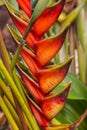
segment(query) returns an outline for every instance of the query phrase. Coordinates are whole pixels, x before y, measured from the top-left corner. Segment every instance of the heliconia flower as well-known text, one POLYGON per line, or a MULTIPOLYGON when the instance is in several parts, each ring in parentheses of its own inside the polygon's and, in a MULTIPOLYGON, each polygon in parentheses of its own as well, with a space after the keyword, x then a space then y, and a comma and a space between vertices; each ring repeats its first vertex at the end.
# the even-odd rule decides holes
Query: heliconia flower
POLYGON ((19 1, 21 0, 15 0, 17 1, 19 5, 30 18, 31 16, 31 0, 23 0, 19 1))
POLYGON ((66 32, 64 32, 64 33, 58 36, 59 37, 54 37, 47 39, 41 40, 37 42, 36 41, 36 46, 34 46, 35 48, 34 47, 35 51, 35 56, 34 61, 32 57, 30 57, 30 55, 29 51, 25 50, 22 50, 21 53, 22 56, 29 67, 34 74, 37 72, 38 72, 39 69, 37 68, 40 68, 44 66, 48 63, 49 63, 49 62, 57 53, 61 47, 65 38, 66 32))
POLYGON ((49 62, 57 53, 63 44, 64 40, 65 40, 66 32, 66 31, 62 33, 62 34, 47 38, 48 39, 41 40, 35 43, 37 44, 34 45, 34 49, 35 51, 36 57, 38 61, 41 66, 45 66, 48 62, 49 64, 49 62))
MULTIPOLYGON (((40 69, 48 63, 49 63, 49 62, 57 53, 63 44, 64 38, 65 40, 66 32, 67 31, 60 33, 60 35, 57 34, 54 38, 54 36, 52 37, 46 38, 48 39, 41 40, 35 43, 33 50, 34 50, 34 54, 28 49, 24 48, 23 50, 22 48, 21 54, 23 58, 29 67, 31 69, 32 73, 36 74, 38 71, 40 69)), ((9 29, 13 37, 13 39, 17 42, 15 43, 19 43, 21 41, 21 37, 17 34, 16 34, 15 30, 11 27, 9 25, 9 29)))
POLYGON ((34 114, 35 117, 37 121, 40 126, 45 127, 49 126, 49 124, 51 124, 50 120, 46 118, 44 114, 39 108, 34 105, 36 104, 33 104, 28 98, 28 102, 33 114, 34 114))
POLYGON ((59 66, 57 65, 55 65, 47 69, 40 70, 36 76, 38 80, 40 88, 42 91, 42 92, 46 94, 53 90, 59 83, 63 80, 67 73, 72 60, 72 56, 71 58, 59 66))
POLYGON ((45 98, 40 105, 43 112, 45 116, 49 119, 51 119, 55 117, 62 109, 63 108, 67 98, 68 94, 71 84, 70 82, 65 89, 60 93, 58 93, 50 94, 49 96, 45 97, 45 98))
MULTIPOLYGON (((20 67, 19 65, 18 68, 18 69, 21 77, 26 86, 27 89, 32 96, 36 101, 38 103, 44 102, 42 101, 47 97, 44 97, 48 94, 42 92, 38 83, 37 83, 26 74, 25 75, 25 71, 24 73, 23 71, 20 67)), ((54 88, 55 88, 55 87, 54 86, 54 88)), ((50 89, 50 88, 49 87, 49 89, 50 89)))

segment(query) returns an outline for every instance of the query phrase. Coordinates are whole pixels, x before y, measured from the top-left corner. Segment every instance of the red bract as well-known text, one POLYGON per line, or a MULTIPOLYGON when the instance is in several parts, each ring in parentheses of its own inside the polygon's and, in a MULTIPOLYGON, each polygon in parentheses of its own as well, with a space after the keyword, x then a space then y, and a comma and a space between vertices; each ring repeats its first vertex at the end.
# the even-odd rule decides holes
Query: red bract
POLYGON ((35 106, 35 104, 33 104, 28 98, 28 102, 31 109, 36 119, 40 126, 45 127, 49 126, 50 124, 50 120, 47 119, 42 111, 35 106))
POLYGON ((61 67, 55 65, 55 66, 49 69, 46 69, 39 71, 38 75, 37 73, 37 78, 39 83, 40 89, 41 87, 42 92, 46 94, 53 90, 64 78, 66 75, 69 68, 70 64, 72 60, 72 58, 70 59, 67 61, 65 61, 67 62, 62 65, 61 66, 61 67))
POLYGON ((39 70, 41 67, 35 56, 32 52, 28 51, 29 50, 22 49, 21 54, 23 58, 32 72, 35 76, 36 74, 39 70))
POLYGON ((46 9, 44 11, 36 21, 33 26, 33 28, 35 32, 38 36, 41 36, 54 24, 61 12, 65 2, 65 0, 62 0, 62 1, 54 6, 50 7, 49 7, 46 9))
POLYGON ((31 0, 17 0, 17 1, 19 5, 30 18, 31 16, 31 0))
POLYGON ((66 32, 66 31, 61 34, 57 36, 57 35, 54 37, 49 38, 47 39, 41 40, 37 42, 36 43, 34 47, 35 52, 36 56, 36 57, 38 61, 41 66, 45 66, 48 62, 49 64, 49 62, 57 53, 63 44, 65 38, 66 32))
POLYGON ((60 93, 56 93, 52 94, 44 99, 45 100, 41 103, 41 107, 44 114, 48 119, 51 119, 55 117, 62 109, 63 108, 66 101, 67 97, 71 84, 68 84, 67 88, 59 94, 60 93))

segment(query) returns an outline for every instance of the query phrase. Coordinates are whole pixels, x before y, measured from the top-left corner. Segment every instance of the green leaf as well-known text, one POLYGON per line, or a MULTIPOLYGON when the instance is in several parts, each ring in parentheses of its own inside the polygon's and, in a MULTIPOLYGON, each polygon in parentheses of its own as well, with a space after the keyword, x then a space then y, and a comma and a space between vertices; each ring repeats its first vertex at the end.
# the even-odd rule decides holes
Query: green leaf
MULTIPOLYGON (((81 115, 81 113, 82 115, 87 107, 87 101, 81 100, 68 100, 66 104, 65 105, 65 106, 61 112, 57 115, 56 119, 62 123, 70 123, 71 124, 77 121, 81 115)), ((87 121, 87 118, 85 118, 85 119, 76 130, 86 130, 87 126, 87 122, 86 124, 87 121)))
POLYGON ((82 83, 78 78, 77 80, 77 76, 76 78, 73 74, 69 73, 66 78, 65 80, 68 82, 68 81, 72 81, 72 84, 71 89, 69 94, 68 99, 80 99, 87 100, 87 86, 82 83))
POLYGON ((79 79, 76 79, 78 78, 73 75, 74 74, 68 73, 65 79, 65 82, 62 82, 55 90, 55 91, 59 91, 63 89, 65 88, 63 87, 65 87, 67 82, 72 82, 72 84, 68 97, 68 99, 77 100, 87 100, 87 86, 82 83, 79 79))

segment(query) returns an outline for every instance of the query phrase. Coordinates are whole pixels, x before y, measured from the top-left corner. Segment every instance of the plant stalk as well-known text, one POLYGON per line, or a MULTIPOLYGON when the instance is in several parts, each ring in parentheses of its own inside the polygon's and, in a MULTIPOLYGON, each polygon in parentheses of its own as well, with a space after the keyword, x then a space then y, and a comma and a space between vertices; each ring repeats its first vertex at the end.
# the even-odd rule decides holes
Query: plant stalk
POLYGON ((0 29, 0 51, 1 57, 3 60, 3 62, 7 69, 10 74, 11 74, 10 63, 10 59, 5 46, 2 36, 1 31, 0 29))
POLYGON ((12 116, 5 103, 3 100, 3 99, 0 95, 0 106, 3 111, 5 114, 13 129, 14 130, 19 130, 19 129, 12 116))
MULTIPOLYGON (((74 30, 74 25, 73 23, 69 30, 69 36, 70 50, 70 56, 76 56, 75 55, 75 40, 74 33, 75 35, 74 30)), ((74 57, 71 65, 71 71, 73 74, 77 74, 76 73, 75 67, 76 69, 75 64, 75 57, 74 57)))
MULTIPOLYGON (((78 58, 79 62, 79 71, 80 75, 79 76, 80 80, 84 83, 87 83, 86 76, 87 71, 86 68, 86 63, 87 65, 86 58, 86 48, 85 50, 86 46, 86 42, 85 38, 86 40, 85 26, 86 25, 85 20, 85 9, 83 8, 80 12, 78 16, 76 21, 77 23, 77 35, 78 41, 76 41, 80 43, 77 43, 78 58)), ((79 6, 83 1, 84 0, 77 0, 77 5, 79 6)))
POLYGON ((14 108, 15 106, 15 105, 13 97, 11 92, 7 87, 1 78, 0 79, 0 88, 4 93, 5 94, 12 105, 14 108))
POLYGON ((16 52, 12 60, 11 65, 11 70, 13 73, 14 68, 20 54, 24 44, 25 44, 25 40, 21 41, 21 43, 18 47, 16 52))
POLYGON ((86 65, 85 54, 82 46, 81 43, 77 42, 77 49, 78 57, 79 71, 79 79, 84 83, 86 83, 86 65))
POLYGON ((3 100, 5 103, 11 114, 14 119, 20 130, 23 130, 22 126, 20 122, 20 120, 15 110, 12 105, 11 105, 9 101, 6 97, 7 96, 3 96, 3 100))

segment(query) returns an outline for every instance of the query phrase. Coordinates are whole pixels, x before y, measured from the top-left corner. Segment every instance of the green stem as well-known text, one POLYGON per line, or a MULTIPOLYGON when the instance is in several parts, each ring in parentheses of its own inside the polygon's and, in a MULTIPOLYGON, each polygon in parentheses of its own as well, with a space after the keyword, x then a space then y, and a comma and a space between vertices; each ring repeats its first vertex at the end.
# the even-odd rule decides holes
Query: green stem
POLYGON ((16 52, 12 60, 11 65, 11 70, 12 72, 14 68, 19 56, 25 42, 24 40, 18 47, 16 52))
POLYGON ((13 98, 11 91, 10 91, 0 77, 0 88, 4 93, 5 94, 12 105, 15 106, 13 98))
POLYGON ((13 73, 13 77, 14 81, 17 86, 18 89, 20 93, 23 98, 24 101, 27 106, 28 107, 29 107, 28 103, 26 99, 26 97, 22 88, 22 84, 19 79, 14 69, 13 73))
POLYGON ((60 63, 60 57, 59 53, 55 56, 54 61, 55 65, 56 64, 60 63))
MULTIPOLYGON (((77 24, 77 36, 79 43, 80 45, 81 43, 80 48, 80 50, 84 51, 83 52, 81 57, 81 52, 80 52, 78 47, 78 52, 79 66, 80 79, 82 82, 87 84, 87 77, 86 79, 87 75, 87 59, 86 61, 87 54, 86 56, 87 52, 86 54, 87 50, 87 48, 86 43, 87 45, 86 40, 87 40, 86 35, 86 22, 85 13, 85 9, 83 8, 80 12, 77 18, 77 22, 76 20, 77 24)), ((77 0, 77 5, 80 5, 83 1, 84 0, 77 0)))
POLYGON ((7 69, 10 74, 11 74, 10 65, 10 58, 7 52, 4 42, 2 37, 1 30, 0 31, 0 53, 3 60, 3 62, 7 69))
POLYGON ((12 105, 11 105, 9 101, 6 97, 5 95, 3 98, 3 99, 6 105, 10 112, 16 123, 20 129, 20 130, 24 130, 22 128, 22 126, 20 122, 19 118, 15 110, 12 105))
MULTIPOLYGON (((77 33, 78 39, 80 42, 84 50, 85 48, 85 9, 83 8, 80 12, 76 20, 77 24, 77 33)), ((77 5, 79 6, 83 1, 84 0, 77 0, 77 5)))
POLYGON ((77 49, 78 57, 79 71, 79 76, 80 80, 84 83, 86 83, 86 65, 85 54, 82 46, 81 43, 78 42, 77 45, 77 49))
POLYGON ((13 118, 6 105, 1 96, 0 97, 0 106, 3 111, 5 114, 13 129, 14 130, 19 130, 19 129, 13 118))
POLYGON ((23 99, 23 98, 19 92, 13 80, 6 69, 1 60, 0 58, 0 70, 3 71, 4 76, 5 74, 6 79, 10 86, 12 90, 20 105, 27 118, 30 123, 31 127, 30 130, 32 127, 32 130, 39 130, 39 128, 33 116, 32 117, 32 113, 30 111, 27 107, 23 99))
POLYGON ((67 33, 66 38, 64 44, 66 56, 66 59, 70 58, 69 57, 69 40, 68 42, 69 33, 67 33))
MULTIPOLYGON (((75 35, 74 28, 74 24, 70 27, 69 31, 69 35, 70 49, 70 56, 74 56, 75 55, 75 38, 74 33, 75 35)), ((74 57, 71 65, 71 72, 74 74, 76 74, 75 65, 75 57, 74 57)))

